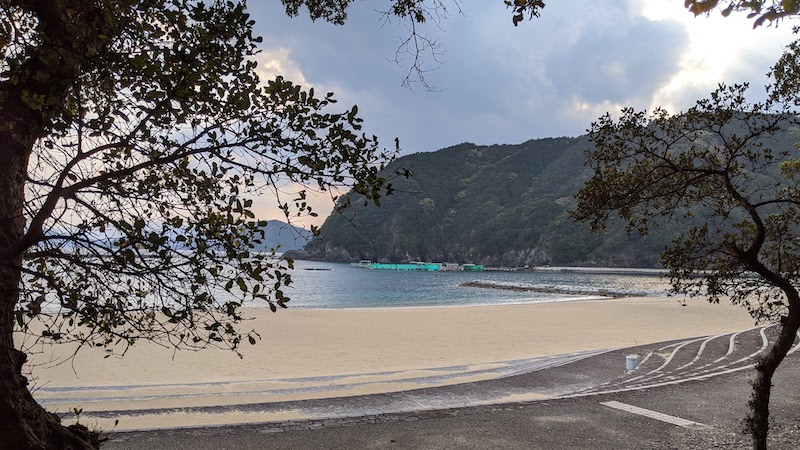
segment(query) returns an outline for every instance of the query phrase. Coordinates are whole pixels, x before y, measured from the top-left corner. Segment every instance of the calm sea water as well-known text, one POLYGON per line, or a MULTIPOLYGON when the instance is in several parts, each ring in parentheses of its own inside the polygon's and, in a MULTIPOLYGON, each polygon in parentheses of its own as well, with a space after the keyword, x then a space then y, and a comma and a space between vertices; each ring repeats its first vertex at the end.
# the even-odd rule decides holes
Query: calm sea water
MULTIPOLYGON (((668 280, 658 275, 575 273, 569 272, 422 272, 410 271, 372 270, 353 267, 348 264, 302 261, 295 261, 295 269, 292 273, 293 284, 284 291, 291 299, 289 304, 292 309, 325 309, 454 306, 530 303, 575 300, 576 296, 463 287, 459 284, 474 280, 497 282, 588 288, 601 288, 644 292, 654 296, 665 296, 668 288, 668 280)), ((245 305, 256 308, 261 305, 245 305)))

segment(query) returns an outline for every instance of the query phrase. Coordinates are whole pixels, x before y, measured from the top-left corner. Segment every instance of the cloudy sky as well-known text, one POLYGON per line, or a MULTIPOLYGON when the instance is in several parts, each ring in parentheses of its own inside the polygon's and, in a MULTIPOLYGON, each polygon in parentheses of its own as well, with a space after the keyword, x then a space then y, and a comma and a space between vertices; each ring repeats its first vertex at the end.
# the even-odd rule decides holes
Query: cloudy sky
MULTIPOLYGON (((684 0, 592 0, 548 1, 541 17, 512 26, 511 16, 501 0, 449 2, 449 16, 438 24, 430 23, 418 31, 440 43, 439 62, 429 54, 422 54, 428 83, 435 89, 431 92, 420 85, 401 86, 410 64, 408 57, 393 61, 402 39, 409 35, 404 23, 384 20, 379 12, 388 3, 383 0, 354 1, 345 26, 310 21, 306 16, 287 18, 279 1, 250 2, 249 9, 256 22, 256 32, 264 38, 259 64, 262 77, 270 78, 276 74, 325 92, 334 92, 342 105, 358 105, 366 132, 377 135, 389 148, 398 137, 404 154, 435 150, 468 141, 478 144, 519 143, 534 138, 581 135, 598 116, 628 106, 646 110, 661 105, 675 112, 685 109, 714 89, 718 83, 751 82, 754 99, 759 97, 770 66, 776 61, 783 47, 793 39, 791 20, 777 26, 752 29, 752 22, 742 15, 723 18, 718 14, 696 18, 683 7, 684 0)), ((325 216, 331 206, 321 202, 319 212, 325 216)))

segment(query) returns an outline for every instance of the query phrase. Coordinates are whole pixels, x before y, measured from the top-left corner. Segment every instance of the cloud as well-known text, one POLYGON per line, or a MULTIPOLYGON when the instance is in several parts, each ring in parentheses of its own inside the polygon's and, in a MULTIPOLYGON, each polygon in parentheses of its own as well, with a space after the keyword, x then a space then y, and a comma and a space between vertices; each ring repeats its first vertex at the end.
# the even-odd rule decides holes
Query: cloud
POLYGON ((515 143, 538 137, 582 134, 592 121, 609 110, 613 111, 632 103, 646 108, 654 94, 679 68, 677 61, 688 40, 677 22, 660 22, 643 18, 622 2, 590 2, 556 3, 542 17, 513 28, 507 11, 493 4, 465 7, 466 17, 454 17, 441 35, 448 51, 445 65, 432 74, 434 83, 445 90, 439 93, 420 93, 393 103, 395 113, 403 113, 397 128, 414 123, 412 137, 401 135, 401 142, 410 143, 412 151, 431 150, 465 141, 482 144, 515 143))
POLYGON ((347 23, 341 27, 302 18, 287 18, 278 2, 250 2, 258 33, 264 36, 265 70, 284 71, 288 78, 314 86, 318 91, 335 92, 340 110, 357 103, 366 131, 390 145, 397 136, 405 153, 429 151, 467 141, 479 144, 517 143, 534 138, 581 134, 601 115, 629 105, 640 110, 662 104, 672 110, 685 109, 714 89, 717 83, 749 81, 754 87, 764 84, 764 74, 780 53, 780 47, 790 41, 788 24, 780 29, 751 30, 752 23, 744 18, 693 18, 680 1, 648 0, 574 0, 567 2, 549 2, 541 17, 512 26, 510 13, 497 1, 461 3, 463 14, 454 13, 440 24, 429 24, 419 30, 443 44, 442 66, 427 57, 428 81, 441 92, 427 92, 418 85, 413 91, 400 86, 408 68, 392 62, 396 49, 408 32, 397 20, 385 24, 377 11, 387 6, 388 1, 352 2, 347 23))
POLYGON ((672 112, 683 110, 693 105, 697 99, 705 98, 721 83, 731 84, 749 82, 752 87, 748 95, 753 102, 765 97, 763 86, 767 81, 766 73, 777 60, 784 46, 796 38, 789 23, 784 22, 777 26, 764 26, 752 30, 753 21, 744 14, 733 14, 725 19, 718 12, 694 17, 683 10, 660 0, 647 0, 642 2, 641 15, 654 20, 668 20, 678 21, 688 34, 689 40, 688 46, 680 59, 680 69, 665 86, 654 95, 650 107, 661 106, 672 112))
POLYGON ((286 48, 277 47, 264 50, 252 58, 257 63, 256 72, 262 82, 273 79, 277 76, 282 76, 286 79, 298 84, 308 87, 313 86, 306 78, 298 64, 290 57, 291 51, 286 48))
POLYGON ((590 104, 623 104, 648 102, 654 93, 670 80, 680 70, 679 59, 688 42, 687 33, 675 22, 655 22, 638 16, 627 23, 608 23, 584 29, 574 41, 561 46, 545 61, 547 77, 554 87, 556 95, 565 99, 590 104))
POLYGON ((428 81, 443 92, 427 92, 418 85, 413 92, 400 86, 409 66, 399 67, 390 59, 408 31, 399 22, 383 23, 378 12, 387 2, 356 2, 351 5, 348 22, 343 26, 312 22, 304 17, 286 18, 277 2, 252 2, 250 8, 268 56, 282 70, 305 83, 335 93, 342 108, 358 103, 366 132, 377 135, 386 143, 398 136, 406 153, 433 150, 465 141, 480 143, 517 143, 531 138, 582 134, 599 115, 628 105, 641 109, 661 105, 683 109, 715 88, 717 82, 749 81, 759 86, 771 61, 775 61, 788 30, 751 30, 751 22, 734 18, 693 19, 680 2, 600 0, 577 0, 549 3, 542 16, 512 27, 509 12, 498 2, 462 3, 463 14, 454 14, 439 25, 430 24, 419 31, 439 41, 445 50, 441 67, 428 56, 428 81))

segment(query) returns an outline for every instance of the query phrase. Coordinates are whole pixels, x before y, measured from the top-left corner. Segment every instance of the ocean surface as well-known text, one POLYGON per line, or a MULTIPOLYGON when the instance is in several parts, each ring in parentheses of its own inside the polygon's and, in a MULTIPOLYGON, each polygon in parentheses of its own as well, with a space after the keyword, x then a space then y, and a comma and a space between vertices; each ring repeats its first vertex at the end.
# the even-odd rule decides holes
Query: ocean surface
MULTIPOLYGON (((348 264, 307 261, 295 261, 295 270, 291 272, 293 283, 283 291, 290 298, 289 307, 295 309, 399 308, 410 307, 463 306, 532 303, 575 300, 596 297, 465 287, 459 285, 474 280, 490 282, 588 289, 605 289, 640 292, 652 296, 666 296, 669 288, 669 280, 656 272, 644 274, 638 272, 628 273, 622 270, 617 273, 593 273, 551 270, 547 271, 491 272, 438 272, 375 270, 353 267, 348 264)), ((266 305, 249 303, 246 307, 266 307, 266 305)))

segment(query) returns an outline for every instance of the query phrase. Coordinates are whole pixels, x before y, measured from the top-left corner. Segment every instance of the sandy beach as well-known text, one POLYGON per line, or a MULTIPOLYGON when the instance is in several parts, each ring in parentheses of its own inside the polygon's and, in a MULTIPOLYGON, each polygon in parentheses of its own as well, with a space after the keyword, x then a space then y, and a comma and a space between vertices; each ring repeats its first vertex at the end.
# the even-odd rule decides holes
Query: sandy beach
MULTIPOLYGON (((64 412, 80 406, 85 411, 145 409, 282 401, 394 391, 420 387, 417 380, 431 373, 480 372, 473 369, 500 367, 503 362, 590 350, 619 348, 688 337, 714 335, 752 327, 753 321, 743 308, 725 304, 713 305, 701 299, 687 299, 685 307, 675 298, 628 298, 500 306, 345 310, 286 310, 276 314, 263 310, 246 310, 251 319, 242 327, 255 329, 263 338, 255 345, 242 347, 243 359, 231 352, 211 349, 198 352, 173 350, 148 343, 137 344, 122 358, 103 358, 103 351, 84 348, 74 359, 58 365, 49 361, 64 361, 73 351, 66 345, 45 348, 33 357, 33 374, 40 389, 34 395, 51 410, 64 412)), ((129 421, 127 427, 165 426, 164 422, 140 421, 129 421)), ((169 426, 205 423, 186 415, 169 426)), ((492 376, 485 374, 452 378, 462 383, 492 376)), ((238 422, 251 420, 240 417, 224 419, 238 422)))

